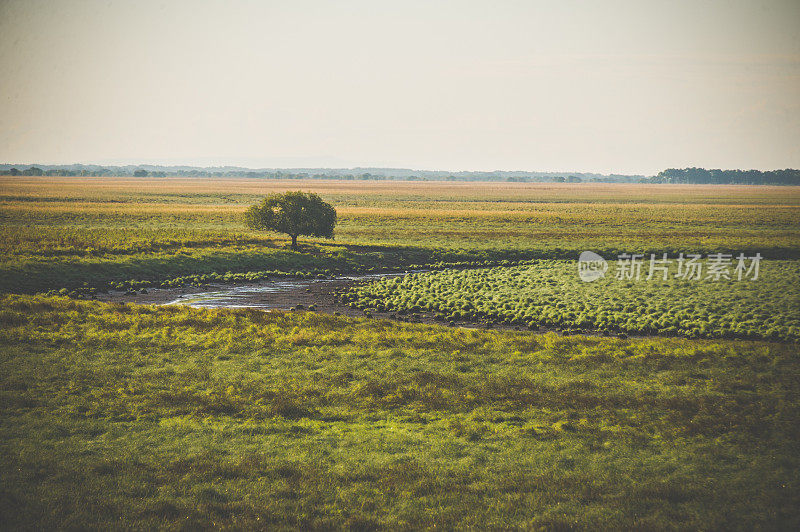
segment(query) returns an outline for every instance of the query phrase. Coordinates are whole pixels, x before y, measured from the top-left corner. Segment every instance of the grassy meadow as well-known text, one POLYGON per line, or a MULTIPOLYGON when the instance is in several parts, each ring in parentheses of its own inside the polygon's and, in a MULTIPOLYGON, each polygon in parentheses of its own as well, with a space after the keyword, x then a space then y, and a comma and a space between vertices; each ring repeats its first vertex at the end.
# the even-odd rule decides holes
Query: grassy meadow
POLYGON ((314 314, 120 305, 28 296, 5 296, 0 317, 2 423, 0 427, 0 510, 6 528, 172 528, 427 529, 499 528, 508 529, 792 529, 800 525, 797 487, 800 390, 796 346, 775 343, 664 339, 631 340, 456 329, 314 314))
POLYGON ((794 530, 800 528, 800 367, 797 338, 800 243, 800 189, 795 187, 569 184, 0 177, 0 527, 7 529, 470 529, 794 530), (316 275, 419 268, 439 271, 363 286, 351 302, 403 310, 438 312, 444 320, 469 317, 590 334, 470 329, 301 312, 196 309, 108 303, 49 295, 44 292, 190 284, 222 280, 236 282, 283 275, 316 275), (762 278, 752 283, 580 283, 573 262, 585 248, 611 258, 618 252, 762 253, 762 278), (291 251, 284 236, 249 231, 241 214, 267 192, 301 189, 318 193, 338 209, 336 241, 305 239, 300 252, 291 251), (649 335, 627 338, 599 335, 596 330, 649 335))
POLYGON ((679 251, 704 253, 728 251, 759 252, 770 257, 800 257, 800 189, 789 187, 490 183, 306 181, 243 180, 1 177, 0 182, 0 219, 4 228, 0 241, 0 290, 34 292, 52 288, 55 282, 72 289, 87 283, 102 289, 111 282, 173 279, 187 273, 326 270, 361 271, 371 268, 407 268, 445 262, 485 262, 539 258, 574 259, 584 248, 602 253, 679 251), (335 241, 318 241, 303 254, 287 252, 284 239, 246 229, 241 214, 264 193, 294 189, 317 192, 336 207, 339 217, 335 241))

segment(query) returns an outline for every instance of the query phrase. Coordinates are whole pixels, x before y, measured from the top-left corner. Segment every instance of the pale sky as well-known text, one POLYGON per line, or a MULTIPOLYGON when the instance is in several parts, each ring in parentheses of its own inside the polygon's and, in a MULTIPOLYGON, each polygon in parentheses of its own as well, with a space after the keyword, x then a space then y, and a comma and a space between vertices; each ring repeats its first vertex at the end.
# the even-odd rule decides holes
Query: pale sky
POLYGON ((751 168, 766 169, 800 167, 800 0, 705 1, 701 0, 401 1, 72 1, 0 0, 0 162, 56 164, 87 163, 235 164, 254 167, 329 166, 390 166, 420 169, 582 171, 653 174, 667 167, 751 168))

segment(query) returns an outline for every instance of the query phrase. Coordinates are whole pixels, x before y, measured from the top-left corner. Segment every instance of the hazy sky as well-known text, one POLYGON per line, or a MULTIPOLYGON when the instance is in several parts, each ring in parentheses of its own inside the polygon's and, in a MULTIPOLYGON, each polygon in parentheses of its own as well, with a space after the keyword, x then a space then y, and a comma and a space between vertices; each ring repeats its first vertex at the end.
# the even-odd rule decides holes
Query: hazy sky
POLYGON ((459 170, 545 170, 655 173, 666 167, 777 168, 800 167, 800 1, 607 0, 587 1, 265 1, 0 1, 0 162, 87 163, 241 164, 247 166, 388 166, 459 170))

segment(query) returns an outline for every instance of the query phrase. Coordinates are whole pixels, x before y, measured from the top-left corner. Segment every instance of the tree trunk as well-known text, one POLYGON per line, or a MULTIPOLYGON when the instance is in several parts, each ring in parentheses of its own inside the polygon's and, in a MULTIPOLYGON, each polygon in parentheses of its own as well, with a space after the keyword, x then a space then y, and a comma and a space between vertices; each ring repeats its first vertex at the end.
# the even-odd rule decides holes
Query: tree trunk
POLYGON ((291 235, 292 240, 291 249, 296 250, 298 249, 297 242, 298 235, 291 235))

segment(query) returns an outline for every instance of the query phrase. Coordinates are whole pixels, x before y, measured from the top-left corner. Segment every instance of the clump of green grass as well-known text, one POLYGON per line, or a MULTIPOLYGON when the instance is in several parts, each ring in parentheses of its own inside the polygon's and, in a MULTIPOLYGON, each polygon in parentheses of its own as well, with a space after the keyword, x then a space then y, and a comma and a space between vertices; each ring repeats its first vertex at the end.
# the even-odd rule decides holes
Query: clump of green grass
POLYGON ((763 261, 758 280, 751 279, 685 280, 674 277, 675 265, 667 281, 657 278, 646 280, 647 271, 637 282, 616 279, 612 274, 591 283, 581 281, 577 273, 576 262, 543 260, 520 266, 488 269, 454 270, 414 274, 399 278, 387 278, 351 289, 342 299, 357 308, 410 312, 426 312, 446 321, 485 321, 533 328, 599 331, 604 333, 661 334, 694 337, 765 338, 788 341, 800 341, 800 260, 763 261))

